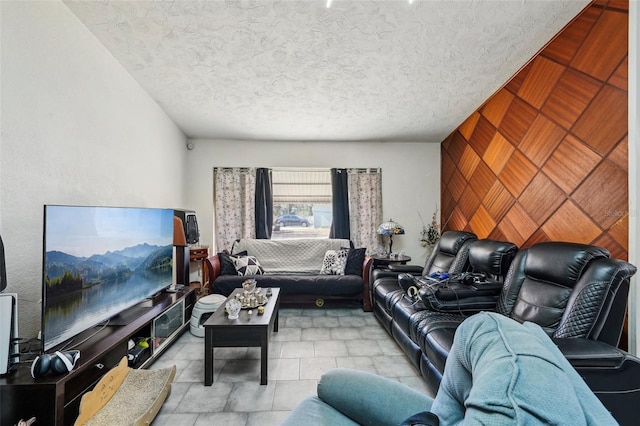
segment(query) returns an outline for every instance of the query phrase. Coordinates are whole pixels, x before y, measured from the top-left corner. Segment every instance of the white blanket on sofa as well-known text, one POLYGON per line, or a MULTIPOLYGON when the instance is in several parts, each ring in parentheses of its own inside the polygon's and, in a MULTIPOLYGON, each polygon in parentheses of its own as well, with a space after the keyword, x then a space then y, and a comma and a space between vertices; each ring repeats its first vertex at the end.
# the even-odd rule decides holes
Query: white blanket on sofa
POLYGON ((337 250, 344 247, 350 247, 350 241, 346 239, 299 239, 283 240, 241 239, 232 246, 232 253, 238 253, 246 250, 248 255, 254 256, 267 273, 307 273, 316 274, 320 272, 326 250, 337 250))

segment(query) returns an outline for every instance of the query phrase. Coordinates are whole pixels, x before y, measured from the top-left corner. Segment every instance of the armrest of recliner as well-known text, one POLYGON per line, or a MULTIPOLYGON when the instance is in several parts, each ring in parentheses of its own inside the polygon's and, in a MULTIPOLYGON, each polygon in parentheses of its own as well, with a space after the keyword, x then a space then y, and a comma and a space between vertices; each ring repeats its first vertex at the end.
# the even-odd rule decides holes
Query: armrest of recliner
POLYGON ((423 266, 415 265, 390 264, 388 267, 389 270, 398 273, 410 273, 414 275, 422 275, 424 267, 423 266))
POLYGON ((600 341, 581 338, 554 338, 553 341, 584 381, 620 424, 637 424, 637 409, 640 405, 640 359, 618 348, 600 341))
POLYGON ((578 338, 554 338, 553 340, 563 354, 574 368, 584 367, 593 368, 618 368, 624 361, 629 354, 615 347, 603 342, 588 339, 578 338))
MULTIPOLYGON (((375 282, 378 278, 397 278, 400 273, 409 273, 416 276, 420 276, 422 272, 421 266, 418 272, 412 272, 411 270, 389 269, 373 269, 371 276, 371 283, 375 282)), ((395 265, 396 267, 401 266, 409 267, 413 265, 395 265)))

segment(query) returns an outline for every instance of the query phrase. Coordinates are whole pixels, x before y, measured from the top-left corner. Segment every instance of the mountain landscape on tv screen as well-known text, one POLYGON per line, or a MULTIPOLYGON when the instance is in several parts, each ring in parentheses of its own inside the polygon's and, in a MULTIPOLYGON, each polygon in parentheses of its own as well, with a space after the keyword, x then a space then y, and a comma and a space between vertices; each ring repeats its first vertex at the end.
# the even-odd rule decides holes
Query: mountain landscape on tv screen
POLYGON ((46 253, 45 260, 45 282, 47 286, 47 297, 52 298, 69 294, 93 286, 124 281, 136 274, 147 276, 163 276, 171 273, 173 250, 172 246, 157 246, 144 243, 117 251, 110 251, 104 254, 97 254, 87 257, 78 257, 59 251, 51 251, 46 253))

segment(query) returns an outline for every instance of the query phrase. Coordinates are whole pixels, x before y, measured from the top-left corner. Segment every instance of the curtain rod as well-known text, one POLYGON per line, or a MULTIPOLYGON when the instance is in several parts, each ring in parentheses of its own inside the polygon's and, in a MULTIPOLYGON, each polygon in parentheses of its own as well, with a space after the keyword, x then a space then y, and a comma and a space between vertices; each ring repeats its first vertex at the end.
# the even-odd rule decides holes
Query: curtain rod
MULTIPOLYGON (((330 168, 301 167, 272 167, 274 168, 269 168, 270 170, 281 171, 295 172, 322 171, 329 171, 330 168)), ((348 172, 355 173, 381 173, 381 168, 345 168, 348 172)), ((222 171, 229 170, 233 170, 248 171, 257 168, 253 167, 213 167, 213 171, 222 170, 222 171)))
POLYGON ((248 171, 256 168, 248 167, 213 167, 213 170, 216 171, 230 171, 235 170, 244 171, 248 171))
POLYGON ((381 168, 348 168, 347 170, 352 173, 381 173, 381 168))

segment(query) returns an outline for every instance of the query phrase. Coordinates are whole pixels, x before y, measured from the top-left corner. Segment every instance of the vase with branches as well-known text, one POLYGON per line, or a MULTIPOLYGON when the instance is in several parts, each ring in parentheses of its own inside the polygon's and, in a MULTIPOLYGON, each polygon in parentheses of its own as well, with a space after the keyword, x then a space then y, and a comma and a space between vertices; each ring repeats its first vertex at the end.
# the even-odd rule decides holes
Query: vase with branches
POLYGON ((440 237, 439 224, 438 225, 437 214, 438 210, 437 205, 433 213, 431 222, 428 227, 424 222, 421 215, 419 214, 423 224, 423 228, 421 234, 420 240, 423 247, 431 246, 435 245, 438 241, 440 237))

